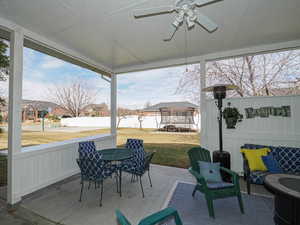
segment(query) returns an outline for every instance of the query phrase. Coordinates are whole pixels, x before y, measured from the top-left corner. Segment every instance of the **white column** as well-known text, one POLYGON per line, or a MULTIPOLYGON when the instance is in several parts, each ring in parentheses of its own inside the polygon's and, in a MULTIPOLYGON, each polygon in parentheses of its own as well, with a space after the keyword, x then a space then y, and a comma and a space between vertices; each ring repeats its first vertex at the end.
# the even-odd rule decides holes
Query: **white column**
POLYGON ((7 200, 10 205, 14 204, 21 200, 21 197, 17 194, 18 182, 19 180, 17 174, 17 165, 14 156, 21 151, 21 111, 22 93, 23 53, 23 41, 24 37, 21 29, 17 29, 11 33, 10 48, 10 64, 9 87, 9 107, 8 130, 8 179, 7 200))
POLYGON ((205 87, 206 87, 206 64, 205 60, 201 60, 200 63, 200 109, 201 121, 201 125, 200 142, 201 146, 205 146, 206 142, 205 143, 206 135, 206 97, 206 93, 201 90, 205 87))
POLYGON ((116 74, 112 74, 111 77, 111 113, 111 133, 114 137, 114 146, 116 146, 117 130, 117 78, 116 74))

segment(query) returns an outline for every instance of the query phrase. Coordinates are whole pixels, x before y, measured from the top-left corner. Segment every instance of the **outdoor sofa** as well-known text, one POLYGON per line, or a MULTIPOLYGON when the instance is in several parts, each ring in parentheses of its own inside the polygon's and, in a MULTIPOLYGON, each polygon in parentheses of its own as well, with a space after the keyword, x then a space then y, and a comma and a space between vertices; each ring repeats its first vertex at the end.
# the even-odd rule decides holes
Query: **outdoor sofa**
MULTIPOLYGON (((293 147, 279 146, 272 146, 252 144, 245 144, 240 148, 243 149, 256 149, 267 148, 271 149, 269 154, 273 154, 274 159, 278 162, 279 166, 283 171, 284 173, 291 174, 300 175, 300 148, 293 147)), ((264 179, 266 175, 270 174, 270 172, 268 171, 250 171, 249 165, 244 153, 242 153, 243 157, 243 161, 244 179, 246 180, 247 184, 247 191, 249 195, 250 193, 250 187, 251 183, 254 184, 260 184, 260 185, 264 184, 264 179)))

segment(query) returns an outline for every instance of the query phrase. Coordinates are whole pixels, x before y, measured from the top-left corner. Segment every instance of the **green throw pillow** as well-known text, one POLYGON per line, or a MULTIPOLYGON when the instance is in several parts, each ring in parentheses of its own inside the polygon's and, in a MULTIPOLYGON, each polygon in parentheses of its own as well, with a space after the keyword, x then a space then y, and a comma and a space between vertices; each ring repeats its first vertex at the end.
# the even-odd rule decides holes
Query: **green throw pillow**
POLYGON ((199 166, 200 170, 200 173, 204 178, 207 182, 222 182, 222 179, 220 173, 220 163, 213 163, 202 161, 198 161, 199 166))

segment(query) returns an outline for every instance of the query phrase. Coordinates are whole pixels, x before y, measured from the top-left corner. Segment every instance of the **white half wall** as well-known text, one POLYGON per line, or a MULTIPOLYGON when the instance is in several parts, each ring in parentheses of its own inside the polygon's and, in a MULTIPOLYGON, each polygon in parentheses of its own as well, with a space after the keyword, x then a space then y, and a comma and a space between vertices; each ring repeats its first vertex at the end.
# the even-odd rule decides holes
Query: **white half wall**
MULTIPOLYGON (((234 171, 238 172, 242 172, 242 157, 240 153, 240 147, 245 143, 266 145, 300 147, 300 96, 281 96, 279 97, 260 97, 238 98, 230 98, 224 100, 224 107, 227 106, 227 102, 231 102, 231 106, 238 108, 239 112, 243 114, 244 118, 242 122, 237 124, 236 129, 227 129, 224 119, 223 121, 223 134, 224 150, 225 150, 231 153, 231 166, 234 171), (270 116, 269 118, 262 118, 258 117, 250 119, 245 118, 245 109, 250 107, 255 108, 266 107, 271 106, 276 107, 285 106, 287 105, 291 106, 291 117, 270 116)), ((212 152, 218 149, 218 135, 217 112, 216 106, 213 100, 207 100, 205 111, 206 119, 202 129, 204 133, 201 142, 202 146, 206 148, 212 152)))
POLYGON ((24 147, 20 153, 16 154, 14 158, 15 162, 16 177, 16 181, 13 195, 15 199, 21 200, 22 196, 26 195, 52 184, 62 180, 75 174, 79 173, 79 169, 75 159, 78 158, 78 143, 82 141, 94 140, 98 150, 101 149, 114 147, 114 143, 115 136, 108 134, 106 135, 100 135, 74 139, 61 142, 58 142, 28 147, 24 147))

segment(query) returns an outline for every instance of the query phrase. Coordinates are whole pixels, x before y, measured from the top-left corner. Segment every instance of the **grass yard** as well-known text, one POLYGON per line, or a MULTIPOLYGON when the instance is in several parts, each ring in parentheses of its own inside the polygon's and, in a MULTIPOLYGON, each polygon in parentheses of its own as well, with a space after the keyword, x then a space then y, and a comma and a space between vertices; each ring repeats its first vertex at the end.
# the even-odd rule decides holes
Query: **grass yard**
MULTIPOLYGON (((125 143, 127 138, 136 138, 143 139, 146 151, 156 151, 156 154, 153 159, 153 163, 170 166, 180 167, 184 168, 188 167, 188 160, 186 152, 192 147, 199 145, 199 135, 196 133, 173 133, 157 132, 153 129, 142 129, 144 130, 129 128, 118 129, 118 138, 117 142, 118 146, 123 146, 125 143)), ((75 133, 67 132, 48 132, 26 131, 22 131, 22 145, 25 146, 36 145, 54 142, 100 134, 109 133, 109 129, 97 129, 99 130, 85 131, 75 133)), ((0 133, 0 149, 7 149, 7 133, 0 133)))
POLYGON ((156 132, 152 129, 146 129, 142 130, 138 129, 128 129, 124 128, 118 130, 118 145, 123 145, 128 137, 143 139, 146 151, 156 151, 155 155, 152 162, 156 164, 179 167, 186 168, 189 166, 188 159, 186 152, 191 148, 199 145, 199 134, 195 133, 176 133, 156 132))

